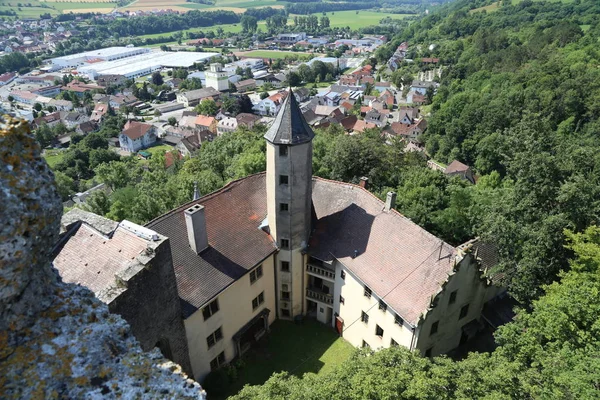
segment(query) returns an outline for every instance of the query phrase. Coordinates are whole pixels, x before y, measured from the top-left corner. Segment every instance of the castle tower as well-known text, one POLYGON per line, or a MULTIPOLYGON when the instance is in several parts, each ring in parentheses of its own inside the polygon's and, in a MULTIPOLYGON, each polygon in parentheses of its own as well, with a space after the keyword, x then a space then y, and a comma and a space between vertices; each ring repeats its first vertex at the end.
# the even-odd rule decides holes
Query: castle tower
POLYGON ((294 95, 291 90, 273 124, 264 136, 267 141, 267 183, 268 223, 271 235, 280 249, 276 257, 276 279, 278 302, 277 315, 281 318, 291 318, 303 312, 304 270, 304 257, 302 252, 307 246, 310 233, 312 194, 312 141, 314 134, 302 115, 294 95))
POLYGON ((210 66, 210 70, 205 72, 206 86, 211 87, 219 91, 224 91, 229 89, 228 75, 226 71, 223 71, 223 66, 219 63, 211 63, 210 66))

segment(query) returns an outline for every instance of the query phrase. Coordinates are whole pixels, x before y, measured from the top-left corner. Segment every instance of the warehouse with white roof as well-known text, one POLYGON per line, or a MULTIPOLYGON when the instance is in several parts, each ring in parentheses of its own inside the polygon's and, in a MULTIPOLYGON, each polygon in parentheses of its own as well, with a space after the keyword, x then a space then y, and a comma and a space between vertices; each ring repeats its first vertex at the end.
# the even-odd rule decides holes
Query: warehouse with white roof
POLYGON ((89 63, 105 61, 113 61, 131 57, 142 54, 149 53, 151 50, 147 48, 138 48, 131 46, 125 47, 112 47, 96 50, 58 57, 51 59, 51 66, 49 69, 53 71, 59 70, 65 68, 75 68, 89 63))
POLYGON ((121 75, 127 78, 136 78, 142 76, 148 75, 163 68, 189 68, 195 63, 205 61, 219 54, 217 53, 193 52, 171 52, 156 51, 133 56, 128 58, 101 62, 92 62, 77 68, 78 74, 94 80, 100 75, 121 75))

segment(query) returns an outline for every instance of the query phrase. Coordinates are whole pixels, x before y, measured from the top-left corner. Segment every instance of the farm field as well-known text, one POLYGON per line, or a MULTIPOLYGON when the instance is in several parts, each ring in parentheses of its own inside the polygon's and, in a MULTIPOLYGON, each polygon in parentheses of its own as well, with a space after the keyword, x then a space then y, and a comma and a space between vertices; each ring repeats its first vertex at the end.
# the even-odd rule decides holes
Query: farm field
MULTIPOLYGON (((359 10, 354 10, 350 11, 345 11, 327 12, 326 14, 330 21, 330 27, 344 27, 348 26, 353 29, 359 29, 371 25, 375 25, 379 24, 380 20, 386 17, 389 17, 393 19, 402 19, 411 15, 407 14, 386 14, 373 11, 359 10)), ((321 16, 321 13, 316 13, 315 15, 321 16)))
POLYGON ((60 1, 48 0, 33 0, 21 3, 16 0, 2 0, 0 3, 0 11, 15 11, 20 18, 38 18, 42 14, 48 13, 54 16, 62 13, 75 12, 108 12, 115 8, 116 3, 109 0, 77 0, 73 1, 69 0, 60 1))

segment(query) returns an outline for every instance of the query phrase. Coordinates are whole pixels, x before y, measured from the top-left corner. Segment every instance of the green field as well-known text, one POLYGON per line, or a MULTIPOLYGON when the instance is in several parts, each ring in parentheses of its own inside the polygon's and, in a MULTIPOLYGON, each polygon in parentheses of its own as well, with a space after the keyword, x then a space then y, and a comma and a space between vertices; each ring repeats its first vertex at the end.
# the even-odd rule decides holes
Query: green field
MULTIPOLYGON (((378 25, 381 19, 388 17, 399 20, 411 15, 407 14, 386 14, 372 11, 358 10, 353 11, 338 11, 325 13, 330 20, 330 27, 344 27, 348 26, 352 29, 358 29, 372 25, 378 25)), ((318 13, 314 15, 320 16, 323 14, 318 13)), ((293 22, 287 22, 291 24, 293 22)))
POLYGON ((68 13, 70 11, 85 9, 106 9, 107 13, 111 9, 115 8, 115 3, 109 2, 45 2, 49 5, 57 10, 68 13))
POLYGON ((38 18, 42 14, 48 13, 54 16, 66 12, 81 10, 94 10, 98 11, 105 10, 107 13, 117 5, 113 2, 91 1, 45 1, 33 0, 25 2, 20 2, 16 0, 2 0, 0 3, 0 10, 5 11, 15 11, 20 18, 38 18))
POLYGON ((292 55, 303 56, 310 56, 313 54, 301 52, 282 51, 270 50, 252 50, 254 51, 245 52, 241 55, 248 57, 264 58, 281 59, 288 57, 292 55))

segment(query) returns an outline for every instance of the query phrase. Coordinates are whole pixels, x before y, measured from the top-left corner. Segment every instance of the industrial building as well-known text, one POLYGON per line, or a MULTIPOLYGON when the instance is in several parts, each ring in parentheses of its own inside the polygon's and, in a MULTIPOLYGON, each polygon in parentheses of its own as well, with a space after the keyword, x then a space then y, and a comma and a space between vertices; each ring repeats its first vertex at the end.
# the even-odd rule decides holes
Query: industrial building
POLYGON ((197 62, 202 62, 218 54, 217 53, 191 52, 168 52, 157 51, 153 52, 148 52, 125 58, 117 59, 110 61, 105 61, 89 62, 78 67, 77 72, 81 75, 94 80, 99 76, 113 75, 114 76, 123 76, 126 78, 135 78, 146 75, 163 68, 188 68, 197 62))
POLYGON ((149 53, 151 50, 147 48, 138 48, 131 46, 126 47, 112 47, 64 56, 51 59, 51 65, 48 69, 52 71, 56 71, 65 68, 76 68, 90 63, 108 61, 113 61, 131 57, 142 54, 149 53))

